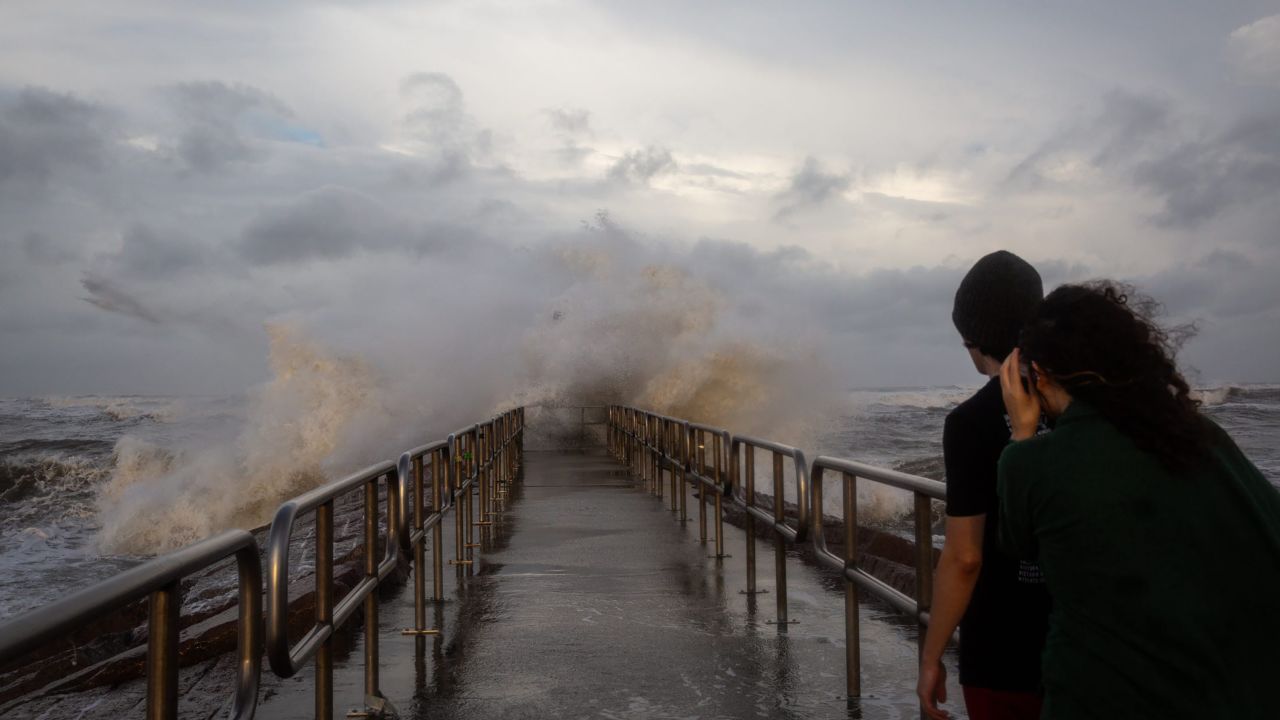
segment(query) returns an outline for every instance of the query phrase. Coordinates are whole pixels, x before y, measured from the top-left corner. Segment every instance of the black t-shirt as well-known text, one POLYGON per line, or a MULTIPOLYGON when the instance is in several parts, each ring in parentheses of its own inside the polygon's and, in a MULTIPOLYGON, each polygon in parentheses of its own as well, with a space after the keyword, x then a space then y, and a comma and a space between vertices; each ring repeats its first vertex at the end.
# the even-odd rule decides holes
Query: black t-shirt
POLYGON ((994 377, 988 384, 949 413, 944 426, 944 447, 948 517, 986 515, 983 542, 983 565, 968 608, 960 624, 960 684, 970 686, 1013 691, 1034 691, 1040 688, 1040 662, 1048 625, 1049 597, 1037 565, 1006 556, 998 545, 997 461, 1010 438, 1010 429, 1003 402, 999 379, 994 377))

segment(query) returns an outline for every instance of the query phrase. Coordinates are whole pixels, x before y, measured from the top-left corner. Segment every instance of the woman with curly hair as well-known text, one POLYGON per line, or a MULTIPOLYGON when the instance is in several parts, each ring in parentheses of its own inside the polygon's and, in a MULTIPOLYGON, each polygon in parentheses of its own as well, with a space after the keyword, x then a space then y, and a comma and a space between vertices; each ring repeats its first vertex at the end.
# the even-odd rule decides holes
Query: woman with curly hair
POLYGON ((1038 561, 1054 602, 1041 669, 1045 692, 1042 718, 1274 718, 1280 715, 1271 696, 1280 679, 1280 495, 1218 425, 1201 414, 1173 360, 1173 341, 1152 319, 1155 305, 1110 282, 1061 286, 1046 297, 1022 333, 1020 345, 1002 367, 1001 380, 1013 438, 998 462, 1002 546, 1017 556, 1038 561), (1035 436, 1042 412, 1053 420, 1052 432, 1035 436))

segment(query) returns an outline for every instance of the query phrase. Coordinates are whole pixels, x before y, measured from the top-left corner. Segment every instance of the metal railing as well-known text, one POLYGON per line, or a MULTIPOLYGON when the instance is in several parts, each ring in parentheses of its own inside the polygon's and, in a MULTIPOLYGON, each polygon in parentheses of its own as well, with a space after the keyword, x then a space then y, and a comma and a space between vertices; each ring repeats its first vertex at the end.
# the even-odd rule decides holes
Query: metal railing
MULTIPOLYGON (((252 718, 256 709, 262 655, 261 570, 257 543, 249 532, 234 529, 188 546, 128 570, 55 603, 32 610, 0 626, 0 664, 6 664, 65 635, 90 620, 115 611, 144 597, 149 597, 146 664, 146 718, 154 720, 177 717, 178 697, 178 643, 180 627, 180 584, 183 579, 234 555, 238 569, 237 680, 230 717, 238 720, 252 718)), ((59 681, 64 684, 93 669, 89 668, 59 681)))
MULTIPOLYGON (((356 715, 375 716, 394 710, 379 690, 377 587, 406 559, 415 577, 415 627, 401 632, 418 637, 440 632, 425 625, 425 536, 432 531, 434 601, 443 600, 441 523, 444 515, 455 507, 460 551, 471 564, 474 527, 491 525, 518 474, 523 447, 524 409, 518 408, 404 453, 397 462, 383 462, 289 500, 278 508, 267 535, 266 617, 262 608, 264 587, 259 548, 253 534, 240 530, 230 531, 154 559, 60 601, 20 615, 0 625, 0 665, 11 663, 89 622, 149 596, 148 646, 146 654, 147 718, 155 720, 177 718, 180 581, 235 555, 239 576, 238 654, 237 683, 230 718, 251 719, 256 711, 264 645, 271 670, 282 679, 296 674, 308 661, 315 659, 315 717, 329 720, 333 713, 334 634, 363 606, 366 710, 356 715), (289 638, 289 551, 299 515, 314 511, 315 563, 315 617, 310 627, 291 648, 289 638), (363 578, 335 603, 334 570, 334 510, 336 500, 359 490, 363 498, 363 578), (431 483, 430 506, 424 504, 428 463, 431 483), (482 519, 473 520, 475 493, 482 519), (379 495, 386 499, 379 513, 379 495)), ((94 669, 87 668, 42 689, 63 685, 94 669)))
POLYGON ((932 594, 933 563, 931 522, 931 499, 945 500, 945 483, 834 457, 820 456, 814 460, 812 470, 812 506, 820 510, 813 513, 813 544, 816 555, 823 563, 842 574, 845 584, 847 689, 851 697, 860 696, 859 612, 858 587, 864 589, 899 612, 913 617, 919 625, 917 640, 918 654, 923 652, 932 594), (913 493, 914 515, 916 596, 912 599, 857 566, 857 482, 859 478, 895 487, 913 493), (828 549, 823 529, 822 508, 824 475, 826 471, 841 472, 845 557, 838 556, 828 549))
MULTIPOLYGON (((720 447, 729 446, 726 487, 716 494, 717 550, 715 557, 722 559, 720 499, 726 493, 745 511, 747 594, 757 593, 755 567, 756 519, 770 524, 774 536, 778 632, 785 632, 789 622, 787 604, 785 553, 787 543, 798 545, 809 539, 820 563, 841 573, 845 583, 846 629, 846 684, 850 699, 861 695, 859 640, 859 588, 919 623, 918 649, 922 651, 932 592, 933 560, 930 500, 945 499, 945 485, 937 481, 840 458, 820 456, 809 466, 801 449, 764 439, 732 435, 726 431, 625 406, 609 407, 608 447, 611 453, 646 479, 655 458, 677 465, 682 457, 666 455, 649 430, 655 420, 686 428, 688 441, 684 477, 699 480, 701 489, 720 486, 720 447), (914 494, 916 597, 912 598, 876 578, 858 566, 857 479, 888 485, 914 494), (844 558, 831 551, 825 539, 823 520, 823 484, 827 472, 841 472, 843 483, 844 558), (755 452, 764 450, 772 455, 772 508, 760 507, 756 501, 755 452), (795 488, 795 524, 789 524, 784 492, 786 461, 790 460, 795 488), (702 458, 707 434, 712 437, 715 477, 705 476, 706 463, 702 458)), ((706 543, 705 510, 699 540, 706 543)))
POLYGON ((699 483, 699 530, 700 540, 705 543, 707 539, 707 492, 713 493, 715 532, 715 558, 726 558, 723 541, 723 498, 732 492, 733 483, 731 445, 731 434, 724 429, 696 423, 672 420, 676 423, 681 423, 686 428, 687 446, 690 450, 687 465, 686 477, 691 477, 699 483), (708 449, 713 459, 709 467, 707 461, 708 449), (707 448, 709 438, 711 447, 707 448))
POLYGON ((736 463, 741 447, 744 453, 742 466, 743 494, 739 500, 748 515, 747 558, 747 593, 755 593, 755 538, 753 517, 771 524, 775 545, 775 574, 777 625, 784 632, 789 623, 787 602, 785 548, 787 542, 798 543, 803 542, 809 530, 809 503, 808 476, 803 450, 769 440, 733 435, 731 451, 736 463), (764 450, 772 453, 773 507, 767 511, 755 503, 755 450, 764 450), (785 480, 784 461, 789 458, 793 462, 796 494, 797 517, 796 526, 789 525, 786 518, 784 484, 785 480))
POLYGON ((407 635, 439 635, 439 629, 428 628, 426 623, 425 558, 426 534, 428 530, 432 532, 432 599, 437 602, 443 600, 443 517, 452 500, 447 487, 451 455, 448 440, 442 440, 412 449, 402 454, 397 464, 399 476, 409 478, 409 482, 401 484, 402 493, 400 507, 406 532, 402 533, 403 551, 412 555, 414 569, 415 627, 401 631, 407 635), (425 504, 427 462, 430 466, 430 505, 425 504))
POLYGON ((273 673, 284 678, 294 676, 311 658, 315 660, 315 715, 321 718, 332 717, 333 665, 333 634, 363 605, 365 640, 365 701, 367 707, 380 708, 386 703, 379 688, 378 668, 378 603, 374 592, 381 580, 394 570, 400 559, 400 545, 397 532, 400 477, 395 463, 385 462, 365 469, 337 482, 315 489, 281 505, 275 515, 268 534, 267 613, 267 654, 273 673), (297 515, 314 510, 315 564, 315 617, 313 625, 291 649, 288 636, 289 550, 297 515), (336 605, 334 591, 334 501, 354 490, 363 490, 364 535, 363 542, 364 576, 336 605), (379 516, 378 511, 379 480, 386 482, 386 534, 383 558, 377 558, 379 516))

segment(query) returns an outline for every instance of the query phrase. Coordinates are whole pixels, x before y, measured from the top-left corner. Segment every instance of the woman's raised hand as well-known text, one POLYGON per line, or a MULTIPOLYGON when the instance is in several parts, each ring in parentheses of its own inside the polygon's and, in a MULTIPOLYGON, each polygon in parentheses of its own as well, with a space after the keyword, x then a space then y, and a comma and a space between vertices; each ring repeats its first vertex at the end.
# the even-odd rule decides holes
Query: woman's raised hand
POLYGON ((1026 386, 1020 372, 1020 349, 1015 348, 1002 365, 1000 372, 1002 392, 1011 427, 1011 438, 1016 441, 1030 438, 1035 435, 1040 421, 1042 410, 1038 394, 1033 387, 1026 386))

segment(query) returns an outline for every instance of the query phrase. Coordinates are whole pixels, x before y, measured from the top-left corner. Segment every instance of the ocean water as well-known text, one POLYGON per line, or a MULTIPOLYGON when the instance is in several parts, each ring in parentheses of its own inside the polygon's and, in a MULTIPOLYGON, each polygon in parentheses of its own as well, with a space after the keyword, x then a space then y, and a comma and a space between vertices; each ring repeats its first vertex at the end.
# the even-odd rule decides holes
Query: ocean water
MULTIPOLYGON (((942 446, 941 441, 944 420, 948 412, 979 389, 975 387, 893 388, 850 391, 853 411, 842 419, 838 431, 823 438, 824 451, 857 459, 874 465, 898 469, 928 477, 943 479, 942 446)), ((1194 391, 1203 411, 1229 432, 1243 451, 1273 484, 1280 488, 1280 384, 1249 384, 1200 389, 1194 391)))
POLYGON ((236 398, 113 396, 0 398, 0 620, 139 563, 147 554, 103 552, 100 548, 102 525, 101 502, 113 479, 139 470, 141 465, 163 465, 182 449, 205 443, 218 442, 235 434, 243 421, 244 400, 236 398))
MULTIPOLYGON (((249 400, 242 397, 88 396, 0 399, 0 620, 125 569, 148 557, 147 546, 120 542, 120 528, 148 527, 152 535, 123 535, 154 540, 156 532, 181 545, 193 530, 183 517, 198 512, 207 499, 209 474, 227 486, 219 490, 227 496, 262 493, 262 485, 237 481, 222 464, 204 460, 209 448, 244 446, 246 427, 252 429, 249 400), (137 482, 160 477, 166 482, 137 482)), ((946 412, 973 393, 975 387, 856 389, 849 393, 847 410, 811 450, 937 478, 942 476, 941 435, 946 412)), ((1246 385, 1199 390, 1205 411, 1225 428, 1272 483, 1280 487, 1280 385, 1246 385)), ((905 498, 872 490, 861 506, 871 516, 889 520, 910 506, 905 498)), ((286 497, 261 498, 258 504, 270 508, 292 494, 286 484, 270 488, 286 497)), ((314 439, 315 432, 298 435, 314 439)))

